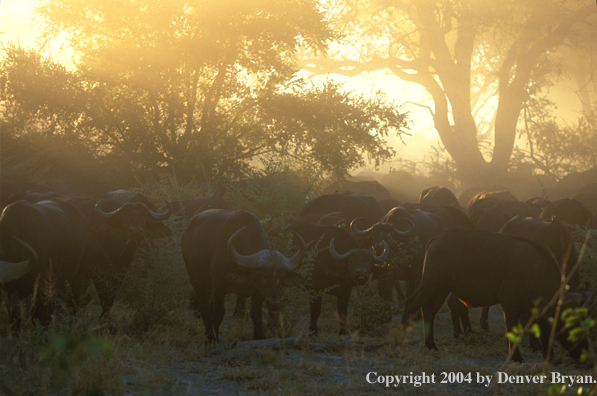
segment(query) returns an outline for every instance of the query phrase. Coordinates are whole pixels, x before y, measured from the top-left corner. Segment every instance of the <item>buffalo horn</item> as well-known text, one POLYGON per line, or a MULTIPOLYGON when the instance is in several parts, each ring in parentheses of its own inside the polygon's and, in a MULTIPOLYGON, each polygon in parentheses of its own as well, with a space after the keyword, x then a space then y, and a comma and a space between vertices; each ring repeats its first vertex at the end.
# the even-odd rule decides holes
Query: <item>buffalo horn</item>
POLYGON ((239 265, 246 268, 256 268, 267 267, 271 265, 271 261, 263 260, 264 252, 270 253, 268 250, 263 250, 252 255, 243 256, 238 253, 235 248, 235 243, 239 236, 249 226, 244 226, 233 234, 229 240, 227 245, 227 249, 229 253, 235 262, 239 265))
POLYGON ((148 209, 151 216, 154 220, 162 221, 167 219, 172 214, 173 210, 173 208, 171 204, 167 201, 165 201, 168 207, 167 211, 163 213, 157 213, 152 211, 148 209))
POLYGON ((120 211, 121 207, 111 212, 109 212, 107 213, 102 211, 100 207, 101 202, 105 200, 103 199, 102 199, 96 203, 95 208, 96 213, 98 213, 101 217, 108 218, 112 217, 118 213, 120 211))
POLYGON ((376 263, 381 263, 385 261, 388 258, 389 254, 389 248, 387 243, 384 239, 384 241, 382 241, 382 246, 383 244, 384 249, 383 253, 379 256, 375 256, 373 253, 372 255, 376 263))
POLYGON ((401 231, 392 226, 394 230, 394 232, 401 236, 409 236, 413 233, 415 228, 415 224, 411 219, 405 218, 401 218, 397 220, 407 221, 410 225, 410 228, 406 231, 401 231))
POLYGON ((361 220, 365 220, 365 218, 361 217, 357 217, 359 218, 355 218, 350 224, 350 228, 353 234, 356 235, 364 235, 368 233, 372 230, 373 226, 368 229, 364 230, 360 230, 356 228, 356 223, 361 220))
POLYGON ((329 247, 331 255, 334 259, 339 260, 345 259, 351 253, 349 252, 348 252, 342 255, 336 252, 335 248, 334 247, 334 238, 332 238, 330 242, 330 246, 329 247))
POLYGON ((4 261, 0 261, 0 284, 10 282, 18 279, 27 273, 31 267, 35 265, 37 262, 38 257, 34 249, 29 245, 23 241, 18 238, 13 236, 16 241, 28 251, 29 259, 21 262, 15 263, 4 261))
POLYGON ((305 255, 306 245, 303 239, 296 231, 292 230, 292 232, 298 239, 300 243, 300 250, 293 256, 284 260, 284 265, 287 270, 290 271, 294 270, 303 259, 305 255))

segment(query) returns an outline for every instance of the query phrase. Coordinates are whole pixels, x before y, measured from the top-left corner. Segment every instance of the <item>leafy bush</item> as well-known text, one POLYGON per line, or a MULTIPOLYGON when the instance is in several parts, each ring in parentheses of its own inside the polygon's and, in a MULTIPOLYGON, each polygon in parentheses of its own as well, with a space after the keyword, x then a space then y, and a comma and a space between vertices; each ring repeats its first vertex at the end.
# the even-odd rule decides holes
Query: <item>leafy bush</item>
POLYGON ((295 166, 287 161, 279 161, 279 158, 271 157, 262 157, 262 167, 254 169, 248 173, 249 177, 243 180, 231 183, 227 187, 225 197, 235 208, 246 210, 254 214, 263 221, 271 220, 278 224, 297 215, 309 199, 319 194, 323 178, 320 173, 312 173, 295 166))
POLYGON ((392 321, 393 316, 399 313, 398 307, 391 301, 384 300, 379 297, 378 287, 378 283, 371 280, 361 286, 354 288, 354 295, 351 304, 353 308, 354 315, 357 319, 360 331, 368 331, 377 330, 382 326, 392 321))

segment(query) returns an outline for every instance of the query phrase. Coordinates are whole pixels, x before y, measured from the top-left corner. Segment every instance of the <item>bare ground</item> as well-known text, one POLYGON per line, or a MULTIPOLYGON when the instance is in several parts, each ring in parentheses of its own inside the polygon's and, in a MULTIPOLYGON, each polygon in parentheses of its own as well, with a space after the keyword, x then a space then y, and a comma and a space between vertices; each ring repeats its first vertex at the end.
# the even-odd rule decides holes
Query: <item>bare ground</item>
MULTIPOLYGON (((190 395, 269 394, 316 394, 321 395, 394 393, 403 394, 477 395, 488 394, 515 395, 548 394, 552 370, 567 375, 593 373, 588 367, 574 362, 560 349, 556 349, 556 359, 547 367, 540 354, 523 345, 524 364, 504 364, 508 349, 504 334, 505 328, 501 311, 497 306, 490 311, 490 332, 481 331, 478 326, 481 310, 471 310, 471 317, 476 333, 457 340, 453 339, 449 313, 445 305, 436 318, 436 342, 440 351, 430 351, 423 347, 420 330, 415 329, 402 341, 395 325, 400 320, 399 316, 394 317, 394 323, 370 334, 363 335, 339 336, 335 334, 336 321, 333 306, 328 302, 320 320, 321 335, 297 340, 286 339, 284 344, 270 340, 264 342, 265 347, 259 348, 252 342, 230 342, 191 353, 186 360, 173 359, 154 370, 155 375, 170 379, 149 384, 147 373, 125 376, 125 394, 186 394, 190 395), (496 371, 519 375, 547 374, 545 383, 496 384, 496 371), (377 373, 369 375, 369 380, 374 381, 380 376, 407 375, 406 383, 397 386, 367 382, 367 373, 377 373), (434 373, 433 381, 416 386, 412 381, 423 373, 430 377, 434 373), (479 383, 478 376, 493 376, 491 384, 479 383), (457 378, 456 373, 463 373, 463 378, 457 378)), ((250 339, 251 321, 235 319, 228 313, 222 327, 224 336, 242 328, 240 338, 250 339)), ((307 328, 307 317, 301 325, 307 328)), ((568 389, 566 394, 572 394, 573 389, 568 389)), ((197 326, 204 328, 197 320, 197 326)))

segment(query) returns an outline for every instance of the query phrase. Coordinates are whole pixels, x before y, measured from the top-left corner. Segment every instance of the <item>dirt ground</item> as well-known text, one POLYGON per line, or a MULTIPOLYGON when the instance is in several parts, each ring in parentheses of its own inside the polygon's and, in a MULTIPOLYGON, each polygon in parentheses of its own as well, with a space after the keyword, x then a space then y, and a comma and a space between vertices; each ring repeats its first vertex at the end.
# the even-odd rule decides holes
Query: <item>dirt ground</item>
MULTIPOLYGON (((321 335, 298 340, 286 339, 282 342, 264 340, 265 348, 256 347, 254 342, 227 342, 190 355, 188 360, 175 359, 160 367, 155 375, 170 379, 164 382, 162 378, 154 384, 148 382, 147 375, 140 376, 130 375, 125 378, 126 394, 228 395, 233 394, 312 394, 323 395, 388 393, 407 395, 481 395, 485 394, 518 395, 548 394, 553 372, 565 375, 596 375, 588 366, 575 362, 558 346, 551 364, 547 366, 540 353, 532 352, 525 338, 522 348, 525 364, 504 363, 508 350, 502 313, 498 306, 490 311, 490 332, 480 330, 478 326, 481 310, 470 310, 475 333, 459 339, 453 339, 449 313, 446 306, 442 308, 435 322, 437 352, 424 349, 421 330, 414 329, 403 341, 399 339, 397 328, 401 316, 395 316, 393 323, 373 334, 342 336, 335 334, 337 323, 331 297, 327 299, 320 321, 321 335), (503 372, 502 379, 507 375, 524 383, 497 383, 497 372, 503 372), (542 383, 532 383, 534 379, 534 375, 545 375, 542 383), (424 373, 426 383, 418 384, 413 383, 424 373), (387 375, 394 377, 391 384, 382 383, 387 375), (406 376, 398 386, 394 376, 406 376), (487 384, 487 376, 492 376, 491 383, 487 384)), ((242 326, 251 329, 250 321, 233 318, 229 309, 222 326, 223 336, 241 321, 242 326)), ((563 394, 577 394, 579 385, 566 389, 563 394)), ((302 327, 308 327, 306 316, 302 327)))

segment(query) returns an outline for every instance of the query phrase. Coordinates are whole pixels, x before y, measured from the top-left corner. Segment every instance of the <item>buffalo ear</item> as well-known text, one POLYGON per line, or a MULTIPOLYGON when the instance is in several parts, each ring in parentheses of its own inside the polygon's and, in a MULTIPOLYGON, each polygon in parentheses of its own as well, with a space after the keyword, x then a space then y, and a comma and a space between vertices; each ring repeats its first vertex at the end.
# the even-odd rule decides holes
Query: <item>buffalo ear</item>
POLYGON ((374 267, 372 271, 374 281, 375 280, 383 280, 392 277, 392 273, 390 269, 386 267, 374 267))
POLYGON ((298 274, 294 272, 287 272, 284 277, 281 278, 282 284, 287 287, 290 287, 298 285, 305 282, 305 278, 298 274))
POLYGON ((249 271, 237 269, 233 270, 227 271, 225 276, 228 281, 241 284, 243 283, 247 283, 250 279, 250 275, 249 271))

